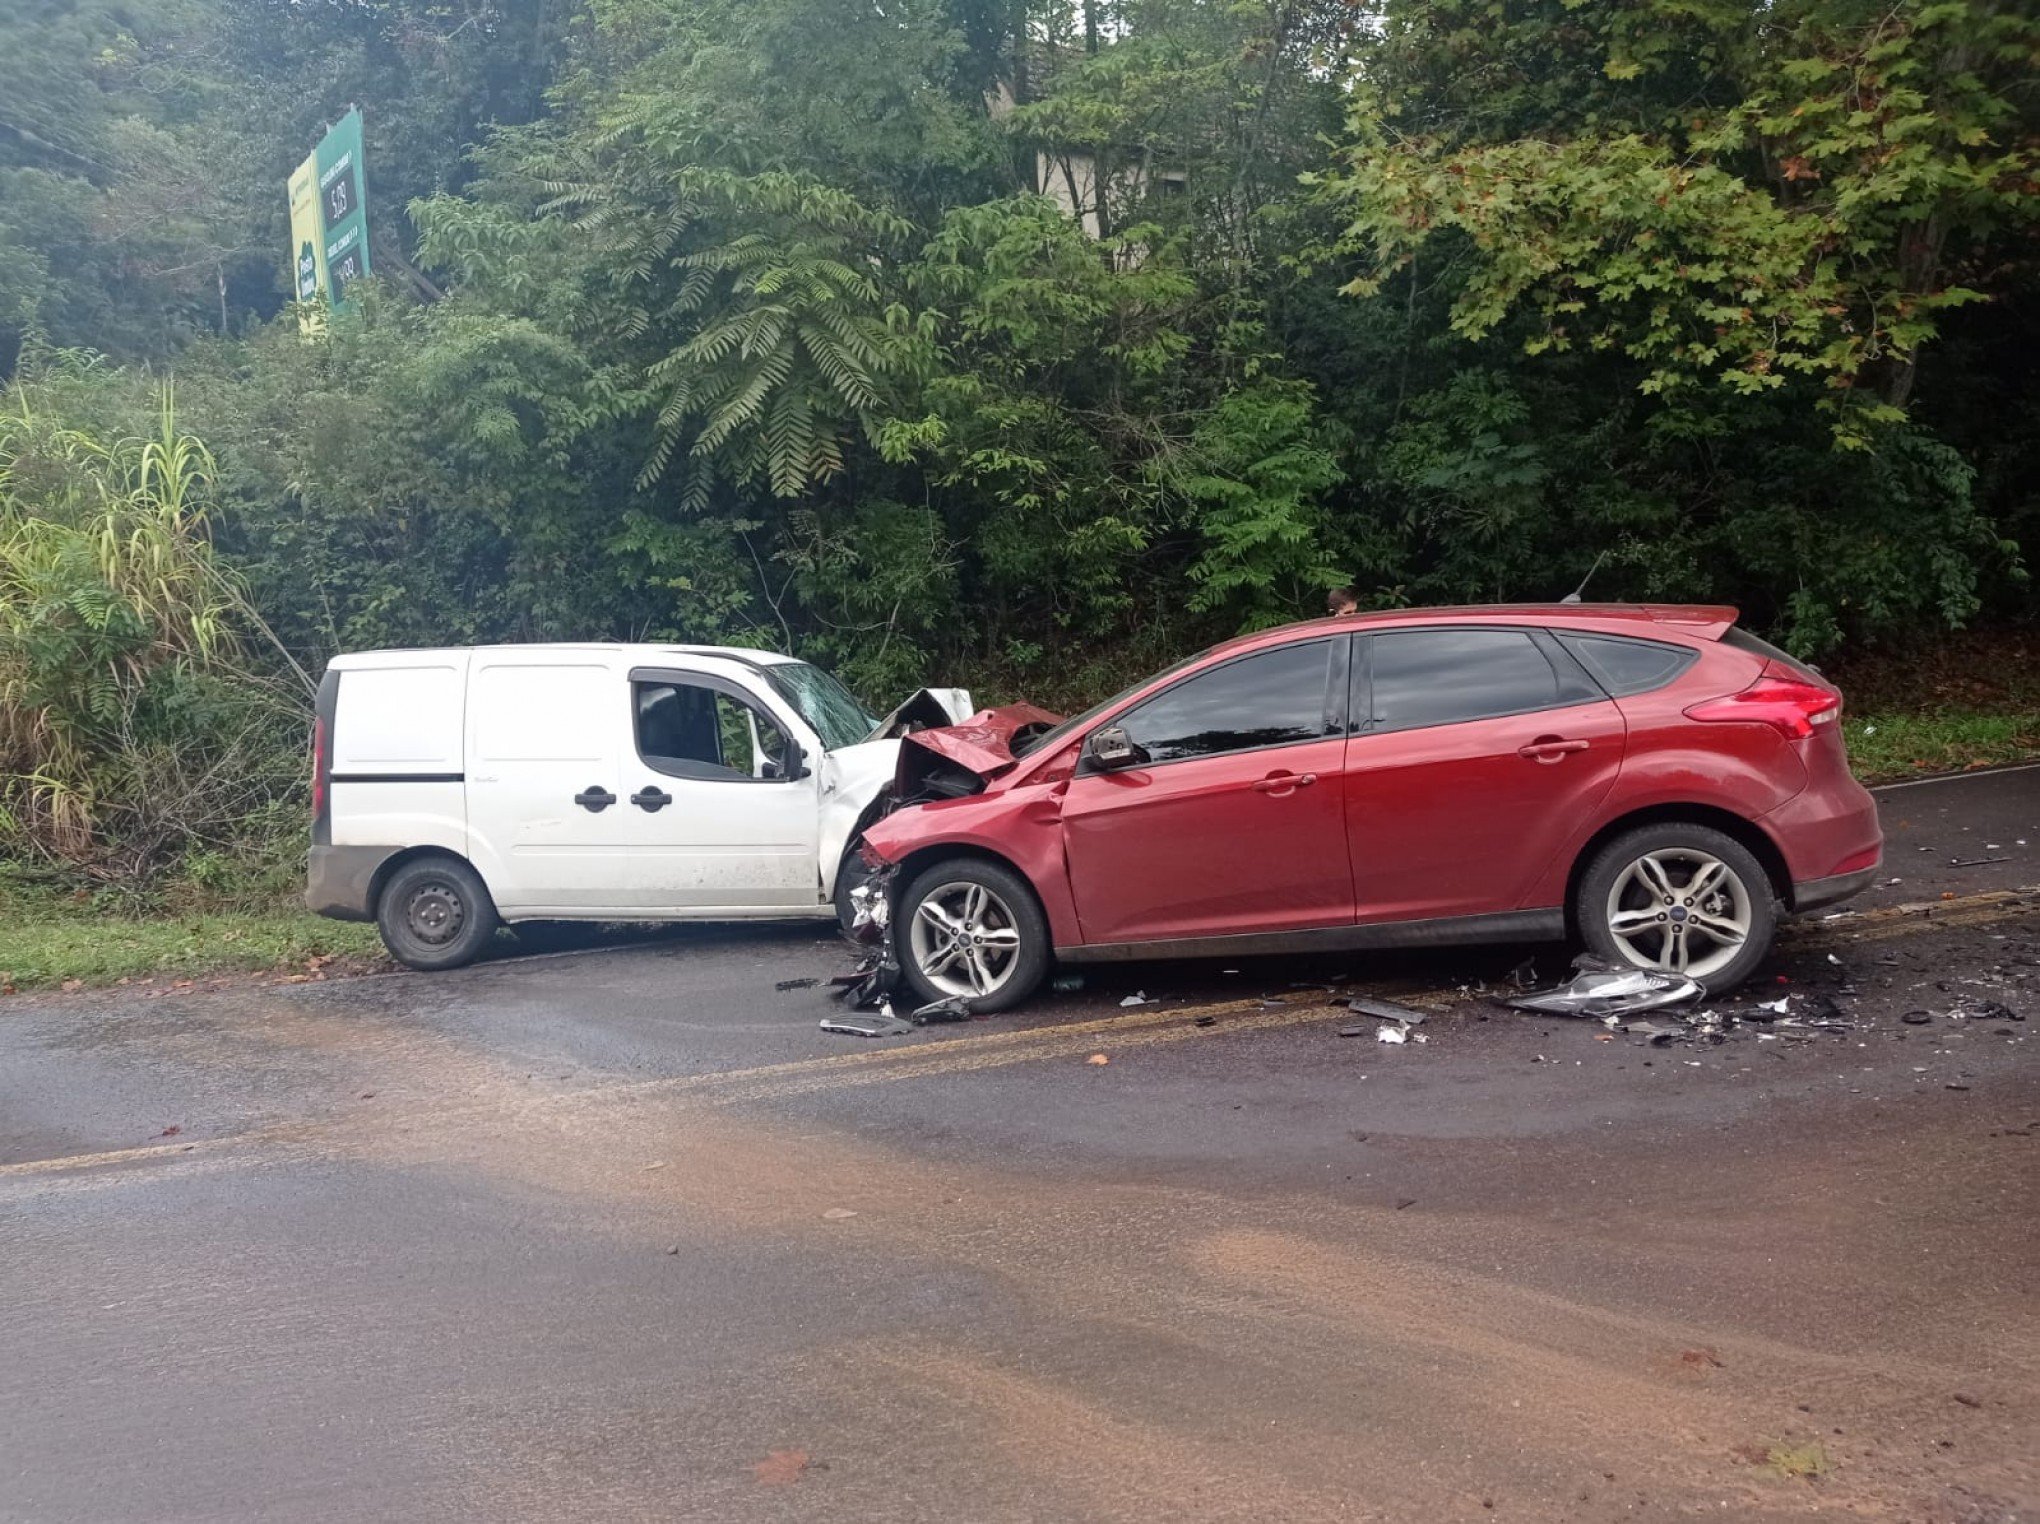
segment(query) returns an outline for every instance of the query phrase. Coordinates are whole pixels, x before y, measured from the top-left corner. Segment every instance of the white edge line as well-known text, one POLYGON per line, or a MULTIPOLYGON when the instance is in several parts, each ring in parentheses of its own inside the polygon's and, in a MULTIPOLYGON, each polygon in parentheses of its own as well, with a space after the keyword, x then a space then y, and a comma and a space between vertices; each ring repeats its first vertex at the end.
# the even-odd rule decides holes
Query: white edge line
POLYGON ((2040 769, 2040 761, 1964 772, 1937 775, 1933 777, 1877 785, 1869 789, 1872 794, 1901 789, 1914 788, 2024 772, 2040 769))

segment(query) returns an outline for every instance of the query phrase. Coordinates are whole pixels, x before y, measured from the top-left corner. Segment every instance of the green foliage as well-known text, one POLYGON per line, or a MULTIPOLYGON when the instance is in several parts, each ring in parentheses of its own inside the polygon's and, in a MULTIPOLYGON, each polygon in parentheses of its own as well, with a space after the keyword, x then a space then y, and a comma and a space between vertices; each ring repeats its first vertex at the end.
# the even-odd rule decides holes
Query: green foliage
POLYGON ((52 0, 0 10, 0 378, 10 377, 7 636, 8 854, 83 863, 99 876, 251 881, 294 853, 302 738, 289 668, 369 646, 583 638, 731 640, 793 650, 837 669, 877 708, 930 679, 1072 708, 1210 639, 1318 611, 1325 586, 1354 580, 1371 604, 1558 597, 1596 565, 1596 596, 1728 601, 1802 653, 2031 610, 2022 559, 2040 542, 2040 261, 2032 242, 2040 113, 2030 6, 1801 0, 1761 10, 1700 0, 1215 0, 52 0), (285 305, 284 180, 324 123, 362 104, 378 278, 312 339, 285 305), (203 512, 151 510, 134 474, 152 446, 203 512), (167 596, 140 593, 147 552, 180 570, 167 596), (70 736, 61 770, 12 738, 70 736), (161 387, 175 373, 178 428, 163 434, 161 387))
POLYGON ((1613 108, 1572 122, 1518 122, 1477 111, 1426 66, 1441 44, 1504 61, 1524 37, 1541 43, 1556 24, 1552 3, 1532 6, 1523 20, 1492 13, 1477 39, 1465 29, 1480 9, 1455 0, 1392 3, 1382 45, 1360 70, 1348 120, 1350 140, 1321 189, 1348 220, 1334 248, 1366 259, 1346 291, 1365 296, 1433 242, 1464 250, 1465 276, 1450 315, 1455 332, 1478 339, 1519 311, 1535 315, 1523 341, 1531 354, 1576 348, 1620 353, 1644 363, 1639 389, 1672 399, 1705 379, 1746 395, 1811 382, 1843 446, 1865 448, 1873 428, 1902 418, 1919 347, 1937 334, 1941 313, 1981 299, 1948 256, 1962 242, 2040 218, 2035 151, 2017 116, 2040 55, 2040 20, 1984 0, 1918 0, 1874 10, 1849 0, 1799 0, 1779 11, 1685 5, 1565 6, 1572 30, 1585 38, 1565 67, 1576 78, 1598 61, 1613 108))
POLYGON ((304 703, 245 667, 242 637, 260 626, 236 579, 217 564, 206 535, 204 501, 215 472, 204 445, 177 431, 166 392, 155 436, 103 443, 42 416, 18 386, 0 418, 0 839, 13 849, 111 872, 138 874, 214 831, 228 830, 275 785, 264 765, 302 718, 304 703))
POLYGON ((1261 381, 1226 394, 1198 420, 1185 460, 1174 465, 1203 549, 1187 570, 1196 590, 1189 603, 1194 610, 1236 609, 1247 624, 1278 623, 1294 616, 1308 594, 1340 585, 1348 574, 1331 557, 1321 495, 1344 475, 1315 417, 1310 389, 1303 384, 1261 381))

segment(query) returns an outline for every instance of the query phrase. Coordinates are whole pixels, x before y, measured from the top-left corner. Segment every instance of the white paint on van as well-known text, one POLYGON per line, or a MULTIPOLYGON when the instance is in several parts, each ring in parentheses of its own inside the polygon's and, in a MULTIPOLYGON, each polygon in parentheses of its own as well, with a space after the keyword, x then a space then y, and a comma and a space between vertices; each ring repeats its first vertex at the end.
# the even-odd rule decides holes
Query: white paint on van
MULTIPOLYGON (((330 664, 341 676, 334 718, 333 772, 340 777, 382 775, 377 781, 337 781, 330 797, 335 845, 443 848, 472 862, 506 920, 553 918, 655 920, 827 916, 841 857, 857 821, 895 774, 898 741, 868 742, 831 751, 757 668, 791 659, 763 652, 711 647, 561 644, 348 654, 330 664), (714 678, 735 688, 804 752, 809 766, 805 778, 678 777, 649 766, 638 753, 632 671, 641 668, 714 678), (418 774, 459 775, 461 781, 419 781, 418 774), (654 810, 655 793, 672 801, 654 810)), ((941 696, 967 712, 968 696, 952 689, 941 696)))

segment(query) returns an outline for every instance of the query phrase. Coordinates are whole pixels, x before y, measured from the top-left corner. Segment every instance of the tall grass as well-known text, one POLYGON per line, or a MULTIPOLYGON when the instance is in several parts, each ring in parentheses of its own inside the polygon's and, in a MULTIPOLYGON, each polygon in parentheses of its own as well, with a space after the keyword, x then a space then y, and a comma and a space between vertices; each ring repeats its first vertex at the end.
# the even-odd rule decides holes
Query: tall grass
POLYGON ((216 482, 215 462, 200 440, 177 429, 172 393, 164 389, 153 436, 104 439, 37 411, 26 389, 16 385, 0 411, 0 853, 74 867, 104 878, 144 877, 178 854, 222 842, 259 815, 280 789, 293 787, 311 686, 268 634, 239 582, 213 555, 206 504, 216 482))

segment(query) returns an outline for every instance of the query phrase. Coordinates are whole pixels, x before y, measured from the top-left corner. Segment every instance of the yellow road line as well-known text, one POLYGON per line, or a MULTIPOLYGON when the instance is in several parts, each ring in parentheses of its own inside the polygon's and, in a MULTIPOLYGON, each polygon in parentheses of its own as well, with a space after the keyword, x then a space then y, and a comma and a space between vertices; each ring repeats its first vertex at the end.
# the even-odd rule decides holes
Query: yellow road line
POLYGON ((1794 942, 1865 941, 1987 924, 2030 916, 2040 921, 2040 909, 2032 902, 2040 893, 2040 885, 2020 889, 1983 892, 1949 899, 1880 907, 1833 920, 1794 921, 1787 924, 1787 931, 1794 942))
POLYGON ((0 1164, 0 1179, 22 1176, 60 1173, 192 1153, 203 1147, 210 1148, 233 1139, 210 1139, 184 1143, 151 1145, 76 1155, 26 1161, 10 1164, 0 1164))

